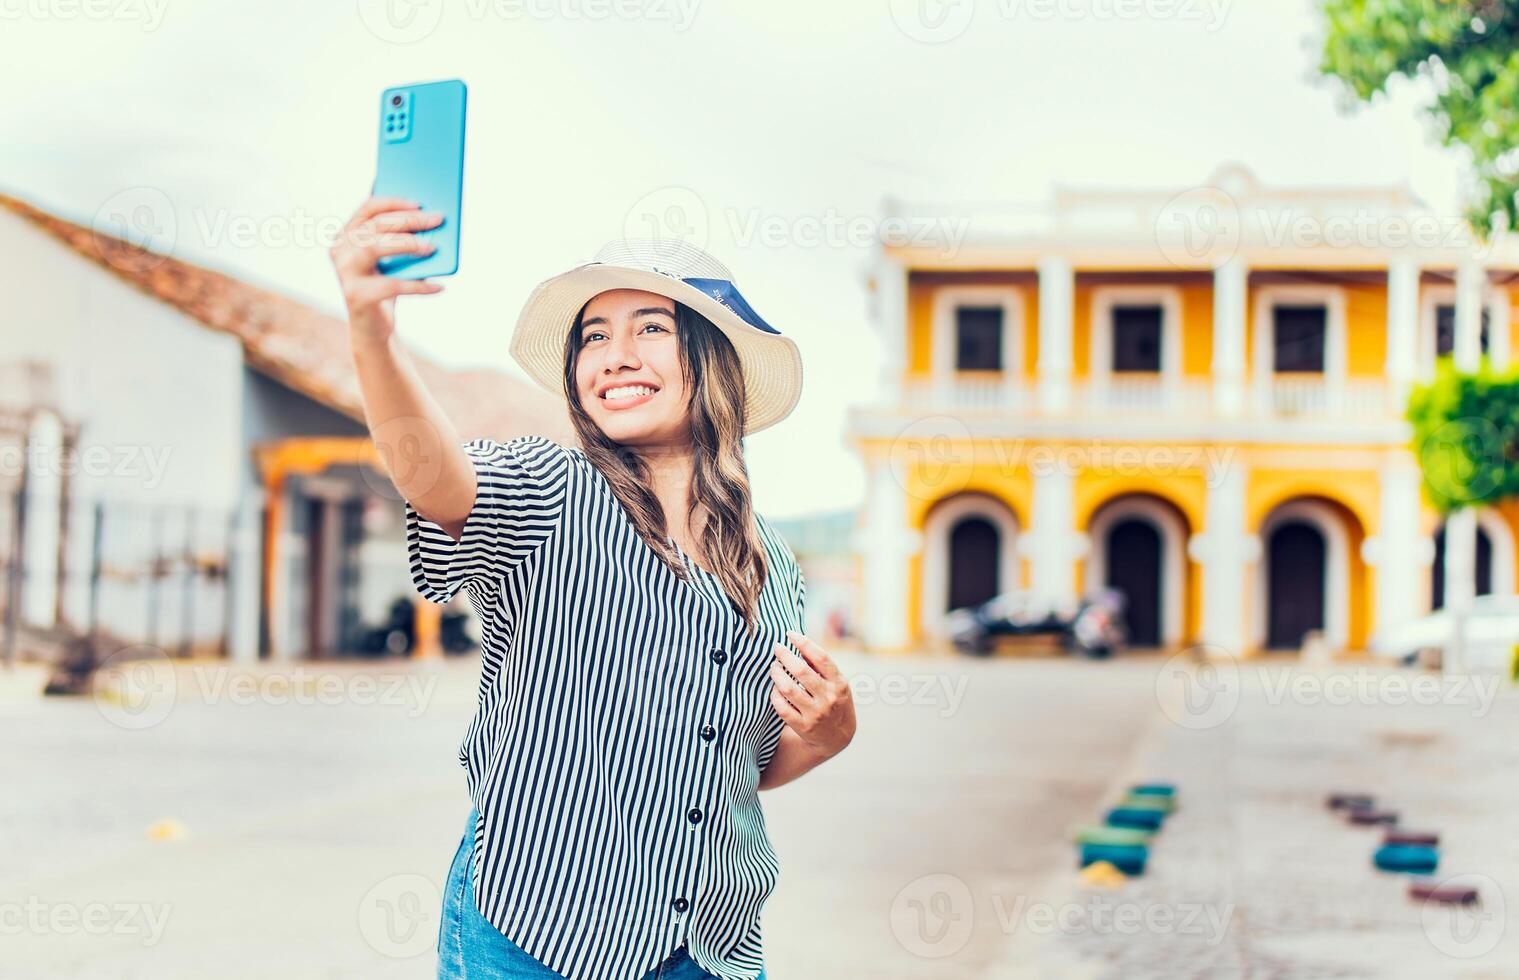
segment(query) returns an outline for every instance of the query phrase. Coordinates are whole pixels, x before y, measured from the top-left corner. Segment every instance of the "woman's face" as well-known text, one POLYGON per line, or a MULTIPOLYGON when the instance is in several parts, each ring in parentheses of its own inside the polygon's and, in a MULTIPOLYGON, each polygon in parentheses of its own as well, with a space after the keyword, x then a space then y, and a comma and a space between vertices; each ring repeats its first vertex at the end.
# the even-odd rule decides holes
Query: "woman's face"
POLYGON ((689 424, 673 300, 659 294, 631 289, 613 289, 596 295, 584 310, 574 378, 583 408, 611 441, 626 445, 668 444, 689 441, 689 424))

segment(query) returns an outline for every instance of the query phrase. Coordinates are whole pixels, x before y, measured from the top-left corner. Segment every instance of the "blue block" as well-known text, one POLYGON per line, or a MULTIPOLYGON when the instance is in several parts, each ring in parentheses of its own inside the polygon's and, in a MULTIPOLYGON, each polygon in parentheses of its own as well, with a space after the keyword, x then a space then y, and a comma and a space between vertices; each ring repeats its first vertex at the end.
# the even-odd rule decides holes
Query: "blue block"
POLYGON ((1373 857, 1375 866, 1382 871, 1421 873, 1433 872, 1438 864, 1438 849, 1430 847, 1409 845, 1385 845, 1377 849, 1373 857))
POLYGON ((1148 847, 1134 845, 1084 844, 1080 847, 1080 867, 1085 867, 1098 861, 1108 861, 1125 874, 1132 876, 1143 875, 1148 855, 1148 847))
POLYGON ((1106 823, 1111 826, 1130 827, 1148 830, 1157 830, 1161 827, 1165 817, 1164 810, 1138 809, 1119 807, 1109 811, 1106 816, 1106 823))
POLYGON ((1132 787, 1129 791, 1132 795, 1141 796, 1152 796, 1175 797, 1177 788, 1171 784, 1155 783, 1157 784, 1139 784, 1132 787))

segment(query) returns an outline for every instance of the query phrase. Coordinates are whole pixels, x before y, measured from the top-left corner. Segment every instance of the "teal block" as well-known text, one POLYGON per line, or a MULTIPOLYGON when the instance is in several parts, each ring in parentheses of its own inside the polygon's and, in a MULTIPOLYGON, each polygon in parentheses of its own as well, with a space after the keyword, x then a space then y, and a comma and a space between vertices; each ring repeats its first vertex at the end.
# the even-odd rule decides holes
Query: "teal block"
POLYGON ((1148 847, 1134 845, 1093 844, 1082 844, 1080 850, 1080 868, 1099 861, 1106 861, 1112 864, 1126 875, 1135 876, 1143 874, 1147 863, 1148 847))
POLYGON ((1384 845, 1376 850, 1373 857, 1374 865, 1382 871, 1422 873, 1433 872, 1437 867, 1439 858, 1437 849, 1431 847, 1407 845, 1384 845))
POLYGON ((1162 825, 1166 815, 1162 809, 1141 809, 1117 807, 1107 812, 1106 823, 1111 826, 1128 827, 1149 830, 1158 830, 1162 825))

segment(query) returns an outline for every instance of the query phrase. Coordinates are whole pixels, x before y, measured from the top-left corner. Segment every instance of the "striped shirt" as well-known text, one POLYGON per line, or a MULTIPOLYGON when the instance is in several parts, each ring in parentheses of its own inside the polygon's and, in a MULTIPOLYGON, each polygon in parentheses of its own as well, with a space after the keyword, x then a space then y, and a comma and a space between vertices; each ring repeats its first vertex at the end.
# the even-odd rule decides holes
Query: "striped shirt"
POLYGON ((508 939, 569 980, 637 980, 685 942, 696 965, 726 980, 753 980, 762 969, 761 912, 779 871, 757 796, 758 779, 778 746, 784 725, 769 702, 773 645, 801 626, 806 583, 792 551, 761 515, 755 521, 769 561, 753 640, 715 578, 676 546, 692 576, 683 583, 642 540, 610 486, 584 452, 536 435, 499 442, 483 439, 463 444, 478 476, 477 498, 458 543, 406 503, 408 554, 413 579, 423 597, 446 603, 462 588, 481 621, 482 657, 478 704, 458 752, 479 817, 472 854, 475 905, 508 939))

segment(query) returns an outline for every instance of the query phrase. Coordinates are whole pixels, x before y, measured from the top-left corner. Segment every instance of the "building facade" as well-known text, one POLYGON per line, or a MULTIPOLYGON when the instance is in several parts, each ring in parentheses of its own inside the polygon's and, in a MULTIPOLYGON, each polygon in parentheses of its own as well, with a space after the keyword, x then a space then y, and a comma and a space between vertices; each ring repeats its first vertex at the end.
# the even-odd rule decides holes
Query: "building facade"
POLYGON ((1104 586, 1125 591, 1132 644, 1174 650, 1199 644, 1234 655, 1297 647, 1314 630, 1340 651, 1376 650, 1404 624, 1456 595, 1514 591, 1519 508, 1507 505, 1453 515, 1449 563, 1442 521, 1425 499, 1404 413, 1408 392, 1447 353, 1469 369, 1484 356, 1504 367, 1514 347, 1516 253, 1505 241, 1474 242, 1459 215, 1435 214, 1402 188, 1271 188, 1239 167, 1225 167, 1198 188, 1168 192, 1057 192, 1051 205, 1030 210, 893 207, 894 227, 966 229, 953 241, 924 233, 881 244, 870 275, 874 319, 887 355, 878 399, 851 412, 849 439, 867 467, 867 495, 856 534, 861 587, 857 617, 867 646, 885 651, 919 648, 942 640, 945 612, 1012 590, 1058 605, 1104 586))
MULTIPOLYGON (((418 653, 436 652, 441 610, 417 595, 406 566, 403 508, 369 437, 344 321, 273 291, 122 239, 97 224, 67 218, 0 193, 0 248, 10 259, 0 276, 8 300, 0 312, 0 624, 4 657, 29 636, 92 634, 103 648, 228 657, 234 661, 316 659, 366 652, 400 607, 410 606, 418 653)), ((540 434, 564 441, 574 437, 561 399, 492 368, 449 370, 414 352, 414 364, 465 439, 540 434)))

